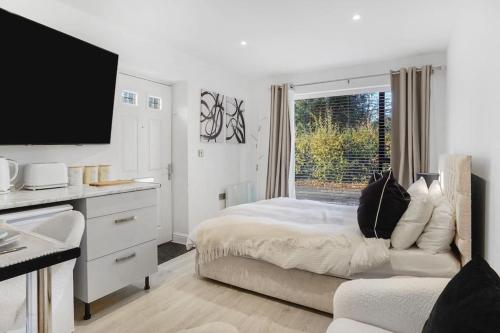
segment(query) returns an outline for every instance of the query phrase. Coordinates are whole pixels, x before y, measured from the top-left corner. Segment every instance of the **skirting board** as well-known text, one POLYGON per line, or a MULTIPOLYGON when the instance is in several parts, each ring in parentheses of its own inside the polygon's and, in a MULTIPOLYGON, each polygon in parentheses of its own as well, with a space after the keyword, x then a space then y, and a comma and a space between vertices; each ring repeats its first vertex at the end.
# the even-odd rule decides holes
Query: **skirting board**
POLYGON ((185 245, 187 241, 188 235, 183 233, 175 233, 175 231, 172 235, 172 242, 185 245))

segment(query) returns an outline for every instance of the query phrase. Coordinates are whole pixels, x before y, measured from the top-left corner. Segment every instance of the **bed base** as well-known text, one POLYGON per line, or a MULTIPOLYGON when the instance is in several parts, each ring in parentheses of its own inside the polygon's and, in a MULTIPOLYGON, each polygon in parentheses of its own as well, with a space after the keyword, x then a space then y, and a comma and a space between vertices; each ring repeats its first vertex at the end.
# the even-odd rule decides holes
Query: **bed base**
POLYGON ((266 262, 243 257, 235 257, 233 256, 223 257, 205 264, 200 264, 197 255, 196 260, 196 271, 199 276, 207 278, 286 301, 331 314, 333 313, 333 294, 340 284, 348 280, 327 275, 323 275, 295 269, 286 270, 272 264, 266 262))

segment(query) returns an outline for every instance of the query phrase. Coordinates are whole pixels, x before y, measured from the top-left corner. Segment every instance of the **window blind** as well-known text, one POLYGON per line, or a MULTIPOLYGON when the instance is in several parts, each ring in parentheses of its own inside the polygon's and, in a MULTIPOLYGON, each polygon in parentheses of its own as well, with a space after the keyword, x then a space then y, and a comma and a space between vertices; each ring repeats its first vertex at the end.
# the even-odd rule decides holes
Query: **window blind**
POLYGON ((350 191, 357 192, 364 187, 369 176, 374 171, 381 171, 389 167, 390 161, 391 127, 392 109, 390 92, 357 94, 299 100, 295 101, 296 146, 295 160, 297 196, 301 197, 301 187, 306 192, 325 190, 333 192, 350 191))

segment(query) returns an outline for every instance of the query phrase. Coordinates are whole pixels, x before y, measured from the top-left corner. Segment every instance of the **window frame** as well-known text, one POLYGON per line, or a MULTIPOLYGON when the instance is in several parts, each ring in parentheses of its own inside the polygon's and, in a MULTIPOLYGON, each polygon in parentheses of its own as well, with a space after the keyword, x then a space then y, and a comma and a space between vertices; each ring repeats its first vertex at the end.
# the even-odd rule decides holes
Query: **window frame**
MULTIPOLYGON (((340 89, 331 89, 319 90, 295 93, 293 100, 294 106, 293 104, 294 113, 293 118, 295 121, 295 105, 296 101, 300 100, 331 97, 340 96, 357 95, 379 93, 391 93, 391 88, 389 84, 375 84, 377 85, 358 87, 352 87, 340 89)), ((380 161, 379 165, 380 165, 379 171, 385 163, 390 162, 390 155, 385 154, 381 154, 381 149, 386 149, 387 145, 384 137, 384 144, 382 148, 381 143, 380 134, 378 143, 379 145, 377 153, 377 159, 385 158, 385 161, 380 161)), ((296 167, 295 163, 296 155, 295 147, 296 131, 295 125, 294 123, 293 140, 293 145, 294 149, 293 154, 292 166, 293 174, 293 181, 296 182, 296 167)), ((386 131, 387 127, 385 115, 383 125, 385 127, 384 132, 386 131)), ((342 191, 342 190, 331 189, 331 192, 342 191)), ((380 132, 380 121, 378 121, 379 130, 380 132)), ((378 112, 380 118, 380 108, 378 112)), ((391 115, 392 113, 392 106, 391 108, 391 115)), ((385 107, 384 112, 385 114, 385 107)))
POLYGON ((161 111, 163 106, 163 102, 161 97, 160 96, 148 95, 147 105, 148 109, 159 111, 161 111), (151 100, 157 100, 158 102, 158 107, 152 107, 151 104, 151 100))
POLYGON ((131 90, 125 89, 123 89, 120 96, 121 102, 123 105, 134 106, 138 106, 139 104, 139 94, 136 92, 131 90), (135 99, 133 99, 134 103, 130 103, 127 101, 131 98, 128 96, 124 96, 127 95, 131 95, 135 97, 135 99))

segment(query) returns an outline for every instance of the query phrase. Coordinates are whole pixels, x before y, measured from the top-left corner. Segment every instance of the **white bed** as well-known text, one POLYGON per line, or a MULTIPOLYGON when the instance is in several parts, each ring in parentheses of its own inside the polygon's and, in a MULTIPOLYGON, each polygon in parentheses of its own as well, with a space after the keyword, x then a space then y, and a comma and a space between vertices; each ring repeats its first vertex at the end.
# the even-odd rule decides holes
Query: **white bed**
MULTIPOLYGON (((445 195, 455 208, 457 231, 455 239, 456 251, 434 255, 417 248, 413 248, 403 251, 389 250, 389 261, 374 268, 347 276, 333 276, 329 273, 319 274, 300 269, 285 269, 264 261, 241 256, 224 256, 212 261, 200 260, 197 255, 196 270, 199 276, 208 278, 326 312, 332 313, 332 296, 338 286, 349 279, 366 278, 375 278, 395 276, 418 276, 451 277, 470 259, 471 253, 470 198, 470 168, 471 160, 469 156, 455 155, 445 155, 440 160, 441 183, 445 195)), ((272 205, 273 209, 270 215, 275 219, 284 218, 295 219, 300 223, 307 223, 308 219, 303 219, 307 214, 317 214, 309 220, 313 223, 323 220, 336 220, 336 223, 347 224, 356 223, 355 208, 342 206, 326 212, 320 209, 320 203, 305 202, 297 201, 293 203, 295 210, 286 217, 290 202, 276 200, 260 203, 264 206, 272 205), (317 213, 314 205, 318 205, 317 213)), ((269 212, 268 208, 263 207, 263 211, 269 212)), ((230 215, 231 211, 223 213, 230 215)))

